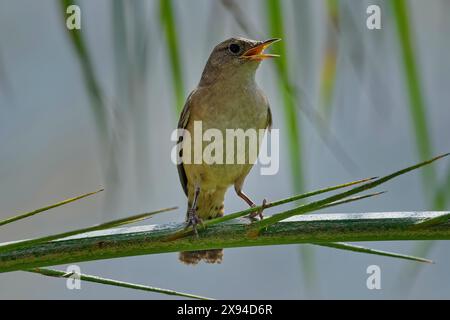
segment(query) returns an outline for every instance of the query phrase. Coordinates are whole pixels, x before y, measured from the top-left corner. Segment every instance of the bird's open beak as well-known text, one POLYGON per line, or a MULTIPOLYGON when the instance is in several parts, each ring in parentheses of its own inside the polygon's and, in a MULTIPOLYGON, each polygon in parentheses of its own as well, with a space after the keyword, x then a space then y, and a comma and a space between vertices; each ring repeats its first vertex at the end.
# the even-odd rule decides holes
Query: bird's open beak
POLYGON ((266 54, 265 55, 264 50, 274 43, 279 41, 282 39, 277 38, 273 38, 259 43, 242 54, 241 57, 242 58, 253 60, 257 60, 261 61, 268 58, 279 57, 279 55, 273 54, 266 54))

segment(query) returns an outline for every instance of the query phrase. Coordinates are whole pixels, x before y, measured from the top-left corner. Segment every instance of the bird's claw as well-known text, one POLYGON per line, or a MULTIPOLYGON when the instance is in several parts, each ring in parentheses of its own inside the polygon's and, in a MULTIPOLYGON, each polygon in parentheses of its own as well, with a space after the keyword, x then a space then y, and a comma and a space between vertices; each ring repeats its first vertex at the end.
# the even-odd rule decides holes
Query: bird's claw
MULTIPOLYGON (((258 217, 261 219, 259 220, 263 220, 264 216, 263 217, 263 212, 267 207, 267 200, 265 199, 264 198, 260 209, 254 212, 253 212, 246 217, 253 221, 258 217)), ((256 207, 256 205, 251 206, 254 207, 256 207)))
POLYGON ((197 227, 200 223, 201 226, 203 226, 203 222, 201 218, 197 215, 196 210, 193 208, 192 208, 188 210, 188 213, 187 224, 185 228, 185 229, 189 228, 191 225, 196 236, 197 238, 198 236, 198 232, 197 227))

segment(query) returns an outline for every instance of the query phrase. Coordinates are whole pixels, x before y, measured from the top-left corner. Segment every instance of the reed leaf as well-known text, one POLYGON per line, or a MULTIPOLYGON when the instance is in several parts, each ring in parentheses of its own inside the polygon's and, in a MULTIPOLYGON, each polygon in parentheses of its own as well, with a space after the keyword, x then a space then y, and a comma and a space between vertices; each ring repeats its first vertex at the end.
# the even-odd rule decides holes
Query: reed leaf
POLYGON ((72 198, 41 208, 22 214, 5 219, 1 221, 0 222, 0 226, 1 226, 20 220, 33 216, 39 213, 47 211, 54 208, 59 207, 64 205, 81 199, 98 193, 104 190, 105 189, 100 189, 100 190, 82 195, 72 198))
MULTIPOLYGON (((296 97, 292 92, 293 85, 291 83, 289 78, 287 50, 284 40, 273 45, 274 51, 281 56, 275 60, 277 79, 277 83, 283 99, 284 112, 288 142, 288 149, 290 153, 290 161, 293 185, 296 192, 304 190, 304 179, 302 167, 302 151, 300 136, 300 124, 298 120, 298 114, 296 106, 298 102, 296 97)), ((282 4, 277 0, 266 0, 266 12, 268 20, 269 30, 272 37, 285 39, 284 26, 284 22, 282 10, 282 4)))
POLYGON ((337 42, 335 33, 339 30, 339 0, 327 0, 325 3, 326 13, 329 24, 327 31, 325 50, 323 57, 320 84, 320 90, 321 102, 327 120, 329 120, 331 112, 331 105, 336 81, 337 61, 337 42))
POLYGON ((327 198, 306 204, 291 210, 278 214, 272 216, 259 222, 255 223, 251 231, 254 234, 259 232, 270 225, 294 216, 317 210, 317 209, 336 201, 344 199, 358 193, 371 189, 380 185, 399 176, 430 164, 440 159, 449 155, 448 153, 443 155, 439 156, 398 171, 362 185, 349 190, 327 198))
MULTIPOLYGON (((397 28, 401 52, 401 61, 403 65, 404 77, 406 82, 409 99, 409 109, 415 135, 415 139, 418 153, 421 160, 430 158, 432 153, 432 147, 427 120, 426 108, 422 90, 422 86, 417 64, 413 38, 409 20, 409 8, 405 0, 398 0, 394 1, 390 1, 393 11, 394 18, 397 28)), ((435 181, 435 173, 433 168, 427 168, 423 173, 424 190, 434 187, 435 181)))
POLYGON ((160 21, 161 27, 164 31, 167 50, 169 58, 172 75, 173 87, 177 114, 182 110, 184 103, 185 95, 184 90, 182 66, 180 57, 178 35, 176 21, 172 0, 160 0, 159 4, 160 6, 160 21))
POLYGON ((434 263, 433 261, 428 259, 407 255, 400 254, 379 250, 368 248, 362 246, 358 246, 345 243, 312 243, 315 245, 336 249, 347 251, 356 252, 381 256, 391 257, 405 260, 409 260, 419 262, 430 263, 434 263))
POLYGON ((414 240, 450 240, 450 221, 438 225, 415 229, 410 227, 424 220, 450 214, 446 212, 411 212, 389 213, 351 214, 317 214, 292 217, 288 220, 271 225, 260 233, 258 237, 249 237, 248 232, 252 225, 245 221, 239 221, 211 226, 202 232, 199 238, 193 237, 186 237, 166 242, 167 237, 185 224, 175 224, 134 227, 100 231, 75 238, 43 243, 30 247, 0 253, 0 272, 8 272, 55 265, 141 255, 185 251, 274 245, 346 242, 414 240))
MULTIPOLYGON (((401 61, 403 65, 404 77, 406 82, 409 99, 409 111, 414 131, 417 151, 420 159, 427 159, 432 153, 432 144, 428 126, 425 101, 423 95, 421 81, 417 63, 413 37, 409 17, 409 7, 404 0, 390 1, 390 3, 397 29, 401 53, 401 61)), ((430 203, 433 199, 435 209, 439 208, 439 196, 432 198, 432 191, 436 186, 436 178, 434 168, 429 168, 423 171, 422 178, 424 192, 430 203)), ((432 249, 433 243, 418 244, 418 247, 413 251, 425 255, 432 249)), ((410 272, 404 272, 411 276, 411 280, 417 278, 417 274, 421 269, 414 267, 410 272)), ((407 286, 412 287, 412 281, 407 286)))
MULTIPOLYGON (((163 294, 168 295, 189 298, 201 300, 212 300, 209 298, 205 297, 177 291, 165 289, 149 286, 137 284, 126 282, 105 278, 100 277, 92 275, 83 274, 79 274, 78 276, 80 280, 95 283, 112 286, 132 289, 163 294)), ((50 277, 61 278, 67 278, 72 275, 58 270, 45 268, 37 268, 33 269, 27 270, 29 272, 39 274, 50 277)))
MULTIPOLYGON (((91 105, 95 121, 99 129, 99 133, 103 140, 106 141, 107 127, 107 109, 102 99, 103 94, 95 74, 94 68, 87 47, 82 31, 77 29, 71 30, 65 28, 79 61, 82 70, 82 74, 86 88, 92 101, 91 105)), ((75 3, 71 0, 60 0, 60 4, 61 8, 60 11, 64 20, 66 17, 66 8, 75 3)))
MULTIPOLYGON (((368 178, 355 181, 334 186, 320 189, 314 191, 301 194, 265 204, 264 208, 267 209, 285 204, 329 192, 370 181, 376 179, 376 178, 368 178)), ((260 210, 263 208, 262 206, 256 206, 251 208, 237 212, 225 215, 221 217, 209 220, 204 221, 202 225, 203 228, 210 226, 219 224, 224 222, 243 217, 260 210)), ((174 239, 183 237, 192 234, 193 230, 192 227, 189 227, 174 233, 170 237, 170 239, 174 239)))
POLYGON ((152 216, 160 213, 169 211, 177 209, 177 207, 173 207, 171 208, 167 208, 147 213, 140 214, 129 217, 119 219, 93 226, 79 229, 39 238, 10 243, 5 245, 0 246, 0 253, 12 250, 15 250, 32 246, 42 243, 73 236, 85 233, 90 232, 108 229, 145 220, 152 216))

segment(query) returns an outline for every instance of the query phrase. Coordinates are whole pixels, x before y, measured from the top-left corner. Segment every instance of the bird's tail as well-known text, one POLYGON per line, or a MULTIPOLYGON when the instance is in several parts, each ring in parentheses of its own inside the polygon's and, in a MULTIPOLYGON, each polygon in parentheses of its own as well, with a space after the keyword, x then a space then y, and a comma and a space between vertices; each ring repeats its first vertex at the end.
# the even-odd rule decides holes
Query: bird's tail
MULTIPOLYGON (((190 265, 196 265, 203 260, 204 262, 212 264, 221 264, 223 256, 223 249, 216 249, 212 250, 205 250, 184 252, 180 252, 179 256, 179 260, 184 263, 190 265)), ((201 201, 201 196, 199 202, 199 207, 197 213, 201 219, 205 220, 209 220, 215 218, 223 216, 224 210, 223 197, 219 200, 215 201, 211 201, 211 197, 205 202, 201 201), (205 208, 204 203, 212 204, 205 208)), ((190 203, 188 203, 188 208, 190 207, 190 203)))

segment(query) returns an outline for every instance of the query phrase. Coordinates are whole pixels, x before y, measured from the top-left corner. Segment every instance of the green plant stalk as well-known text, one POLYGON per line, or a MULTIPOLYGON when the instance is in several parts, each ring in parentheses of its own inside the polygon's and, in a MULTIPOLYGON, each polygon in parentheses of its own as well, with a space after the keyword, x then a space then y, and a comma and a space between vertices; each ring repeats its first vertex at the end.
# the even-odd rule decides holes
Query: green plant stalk
POLYGON ((315 245, 336 249, 355 252, 370 254, 373 254, 381 256, 391 257, 420 262, 429 263, 435 263, 431 260, 422 258, 414 257, 416 256, 398 254, 379 250, 372 249, 360 246, 352 245, 344 243, 312 243, 315 245))
MULTIPOLYGON (((287 198, 280 200, 268 203, 263 207, 267 209, 303 199, 317 195, 337 190, 376 179, 377 178, 369 178, 342 184, 305 193, 287 198)), ((257 206, 251 208, 230 214, 225 215, 221 217, 210 220, 204 221, 202 225, 205 228, 209 226, 218 224, 246 216, 250 214, 258 211, 262 209, 262 206, 257 206)), ((188 228, 184 228, 176 232, 169 237, 169 240, 186 236, 192 234, 194 228, 190 227, 188 228)), ((330 204, 328 207, 332 205, 330 204)))
POLYGON ((160 20, 162 28, 165 32, 167 48, 169 56, 173 83, 177 114, 183 109, 185 95, 184 90, 183 79, 181 62, 177 34, 176 21, 173 7, 172 0, 160 0, 160 20))
MULTIPOLYGON (((273 45, 275 51, 281 56, 275 60, 277 75, 278 79, 277 83, 281 92, 284 105, 284 113, 289 142, 290 160, 294 190, 297 192, 304 190, 304 179, 302 167, 302 150, 300 137, 299 133, 300 127, 298 119, 296 96, 291 93, 293 87, 290 82, 289 78, 287 50, 285 42, 281 41, 273 45)), ((268 18, 269 30, 272 37, 284 38, 284 27, 281 3, 277 0, 266 0, 266 10, 268 18)))
POLYGON ((336 37, 330 29, 335 29, 337 33, 339 29, 339 0, 328 0, 325 2, 326 12, 329 22, 332 27, 327 27, 326 45, 324 55, 322 61, 322 67, 320 89, 321 104, 325 112, 326 120, 330 120, 331 110, 331 105, 336 82, 337 60, 337 45, 336 37))
POLYGON ((94 226, 79 229, 39 238, 14 242, 0 246, 0 253, 3 252, 14 250, 36 245, 40 243, 49 242, 55 240, 90 232, 112 228, 125 225, 142 221, 149 218, 154 215, 165 212, 177 209, 177 207, 173 207, 171 208, 167 208, 147 213, 140 214, 129 217, 119 219, 94 226))
POLYGON ((443 185, 439 186, 435 194, 434 204, 436 210, 444 210, 447 205, 448 201, 450 198, 450 165, 447 170, 447 174, 445 175, 445 179, 442 184, 443 185))
POLYGON ((294 209, 282 213, 276 214, 261 221, 254 223, 250 232, 251 234, 256 235, 263 229, 273 224, 291 217, 297 215, 303 214, 314 211, 321 207, 336 201, 339 201, 358 193, 371 189, 380 185, 399 176, 422 167, 430 164, 440 159, 449 155, 450 154, 445 154, 398 171, 378 179, 353 188, 349 190, 327 198, 306 204, 294 209))
MULTIPOLYGON (((416 140, 417 149, 420 159, 423 160, 431 157, 432 152, 432 148, 427 121, 426 111, 415 54, 410 28, 408 7, 404 0, 390 1, 393 11, 398 32, 402 56, 401 60, 403 64, 409 97, 410 115, 413 123, 416 140)), ((428 168, 423 172, 424 186, 424 190, 435 187, 435 173, 433 168, 428 168)))
POLYGON ((0 226, 2 226, 13 222, 33 216, 39 213, 47 211, 54 208, 59 207, 64 205, 81 199, 98 193, 104 190, 105 189, 100 189, 100 190, 93 192, 89 193, 62 201, 58 203, 54 204, 41 208, 22 214, 8 218, 4 220, 0 221, 0 226))
MULTIPOLYGON (((395 19, 399 38, 401 53, 402 55, 400 60, 402 61, 409 98, 409 108, 415 136, 417 151, 420 158, 425 159, 429 157, 432 153, 432 143, 427 122, 426 106, 422 90, 421 81, 415 54, 414 41, 410 27, 409 8, 406 1, 402 0, 390 1, 395 19)), ((437 182, 436 173, 432 168, 427 168, 422 175, 423 187, 428 202, 432 203, 435 209, 439 210, 446 206, 439 195, 435 196, 435 190, 437 182)), ((408 271, 402 271, 404 275, 409 277, 404 286, 408 291, 415 282, 410 279, 416 279, 420 269, 416 267, 408 271)), ((418 244, 414 251, 423 254, 427 254, 433 246, 432 242, 431 243, 418 244)))
POLYGON ((39 244, 31 247, 0 253, 0 272, 7 272, 56 265, 122 257, 173 252, 225 248, 312 243, 376 241, 421 240, 450 240, 450 225, 448 221, 442 224, 416 229, 410 227, 422 221, 450 213, 450 212, 426 212, 422 213, 406 212, 404 213, 341 214, 318 214, 294 217, 286 221, 280 222, 270 226, 255 238, 248 235, 249 225, 240 221, 236 223, 229 223, 211 226, 202 232, 200 238, 190 237, 181 238, 173 241, 166 241, 168 236, 185 224, 172 224, 161 226, 149 226, 100 231, 90 236, 86 234, 82 237, 39 244))
MULTIPOLYGON (((96 123, 99 127, 99 134, 104 144, 107 139, 107 111, 105 106, 102 101, 102 91, 96 78, 92 62, 81 30, 67 30, 67 33, 72 43, 79 60, 82 71, 82 75, 84 78, 86 87, 92 100, 92 108, 96 123)), ((74 3, 74 1, 68 0, 60 0, 60 4, 62 16, 65 22, 66 16, 66 8, 74 3)))
MULTIPOLYGON (((206 297, 171 290, 148 286, 126 282, 90 275, 80 274, 79 279, 83 281, 101 284, 132 289, 145 291, 159 293, 167 295, 183 297, 202 300, 212 300, 206 297)), ((42 268, 34 268, 36 269, 25 270, 32 273, 44 275, 49 277, 62 278, 67 278, 72 275, 61 271, 52 269, 42 268)))

